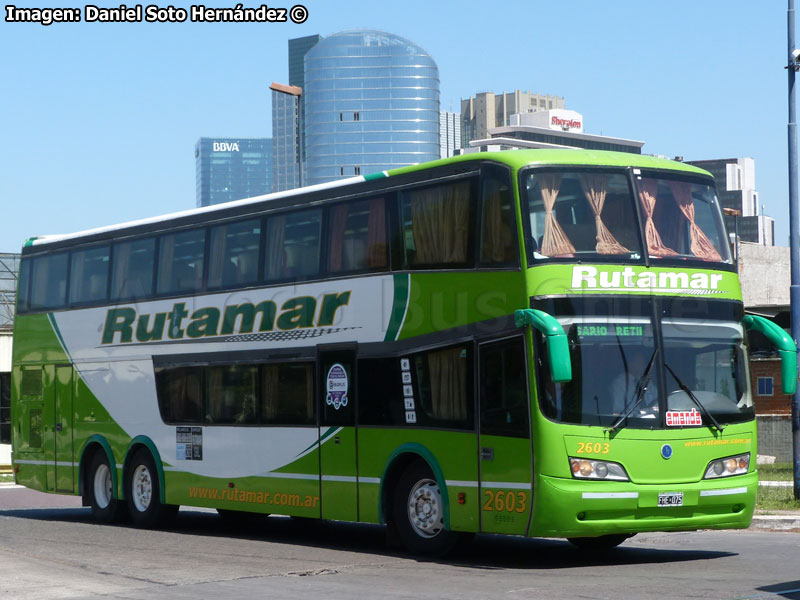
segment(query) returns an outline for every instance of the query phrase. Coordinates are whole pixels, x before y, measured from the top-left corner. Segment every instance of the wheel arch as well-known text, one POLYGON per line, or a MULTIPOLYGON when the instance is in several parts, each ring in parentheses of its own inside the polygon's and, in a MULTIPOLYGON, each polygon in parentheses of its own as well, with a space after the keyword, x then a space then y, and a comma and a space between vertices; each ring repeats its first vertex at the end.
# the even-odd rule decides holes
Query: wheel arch
POLYGON ((157 448, 151 439, 145 436, 137 436, 131 440, 128 446, 123 466, 123 475, 127 477, 133 455, 139 450, 143 448, 150 452, 155 464, 158 476, 160 502, 165 505, 165 487, 164 472, 160 454, 157 448))
POLYGON ((85 442, 81 451, 79 462, 79 493, 82 497, 85 496, 86 484, 89 474, 87 472, 91 458, 96 452, 103 451, 108 461, 109 467, 111 471, 113 499, 121 499, 123 494, 118 484, 117 464, 109 442, 102 436, 98 434, 92 434, 85 442))
POLYGON ((449 497, 445 479, 441 467, 431 451, 426 447, 417 443, 407 443, 395 449, 388 459, 381 479, 379 493, 379 522, 388 523, 388 516, 392 514, 393 491, 405 469, 415 461, 420 461, 426 464, 431 471, 440 489, 443 503, 443 517, 446 530, 450 528, 450 518, 449 497))

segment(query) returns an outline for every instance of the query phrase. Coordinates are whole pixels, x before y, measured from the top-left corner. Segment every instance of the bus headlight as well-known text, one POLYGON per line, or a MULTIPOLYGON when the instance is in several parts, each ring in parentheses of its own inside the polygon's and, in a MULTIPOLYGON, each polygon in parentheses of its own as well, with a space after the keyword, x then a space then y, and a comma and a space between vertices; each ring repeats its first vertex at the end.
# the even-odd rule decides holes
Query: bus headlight
POLYGON ((704 477, 706 479, 725 477, 747 473, 749 469, 750 453, 723 458, 711 461, 707 467, 704 477))
POLYGON ((574 478, 590 479, 624 481, 629 481, 629 477, 620 463, 569 457, 571 471, 574 478))

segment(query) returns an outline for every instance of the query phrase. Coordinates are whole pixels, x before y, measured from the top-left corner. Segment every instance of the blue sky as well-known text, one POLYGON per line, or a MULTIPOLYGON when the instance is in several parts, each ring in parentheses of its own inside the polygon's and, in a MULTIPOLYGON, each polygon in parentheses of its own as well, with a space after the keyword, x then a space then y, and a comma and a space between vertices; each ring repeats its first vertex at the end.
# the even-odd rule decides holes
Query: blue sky
MULTIPOLYGON (((645 141, 644 153, 683 156, 688 160, 748 156, 756 159, 756 184, 767 214, 776 219, 776 243, 788 246, 786 17, 786 2, 741 0, 666 1, 545 1, 459 2, 407 0, 403 2, 304 0, 310 16, 305 24, 94 23, 39 25, 0 22, 0 209, 0 251, 18 251, 27 236, 69 232, 195 207, 194 144, 200 136, 271 136, 269 83, 288 81, 287 39, 318 33, 326 35, 349 28, 374 28, 402 35, 426 49, 436 61, 441 74, 441 109, 459 110, 460 100, 480 91, 524 90, 565 96, 566 107, 584 114, 586 132, 645 141)), ((211 7, 235 6, 235 2, 207 3, 211 7)), ((56 5, 83 8, 84 2, 56 5)), ((17 7, 43 7, 21 1, 17 7)))

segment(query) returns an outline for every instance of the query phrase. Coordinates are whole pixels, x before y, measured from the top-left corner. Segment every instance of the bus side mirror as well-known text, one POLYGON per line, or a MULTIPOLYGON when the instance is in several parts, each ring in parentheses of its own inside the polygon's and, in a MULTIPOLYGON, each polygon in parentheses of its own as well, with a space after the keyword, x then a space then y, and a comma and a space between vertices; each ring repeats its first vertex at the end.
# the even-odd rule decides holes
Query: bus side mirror
POLYGON ((547 348, 551 377, 554 382, 567 382, 572 380, 571 362, 567 337, 561 325, 554 317, 543 311, 532 309, 519 309, 514 312, 514 318, 516 326, 521 328, 530 325, 540 331, 544 336, 547 348))
POLYGON ((748 330, 754 329, 767 337, 778 349, 781 360, 782 390, 784 394, 792 395, 796 392, 798 374, 797 369, 797 348, 793 340, 784 330, 774 323, 762 317, 754 315, 746 315, 743 320, 744 327, 748 330))

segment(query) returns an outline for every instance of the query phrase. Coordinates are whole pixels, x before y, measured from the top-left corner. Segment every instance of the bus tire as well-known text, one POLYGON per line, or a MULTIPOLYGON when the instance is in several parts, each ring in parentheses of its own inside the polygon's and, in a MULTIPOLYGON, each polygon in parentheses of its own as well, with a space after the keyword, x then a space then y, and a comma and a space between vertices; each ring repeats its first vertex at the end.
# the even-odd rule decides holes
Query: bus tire
POLYGON ((568 541, 577 548, 584 551, 607 550, 615 548, 635 534, 610 534, 597 537, 586 537, 568 538, 568 541))
POLYGON ((124 514, 125 508, 124 502, 114 498, 113 487, 113 474, 107 458, 103 451, 98 450, 92 454, 89 463, 85 485, 86 502, 91 508, 94 517, 99 523, 108 524, 119 521, 124 514))
POLYGON ((134 525, 141 528, 153 528, 164 524, 176 516, 178 506, 162 504, 160 500, 160 488, 158 474, 155 463, 149 451, 141 448, 134 453, 127 470, 125 492, 127 500, 129 514, 134 525))
POLYGON ((457 534, 446 529, 444 522, 444 504, 439 486, 428 466, 420 462, 415 462, 408 466, 400 478, 394 490, 392 513, 393 519, 391 525, 402 545, 415 555, 440 556, 450 551, 457 542, 457 534))

